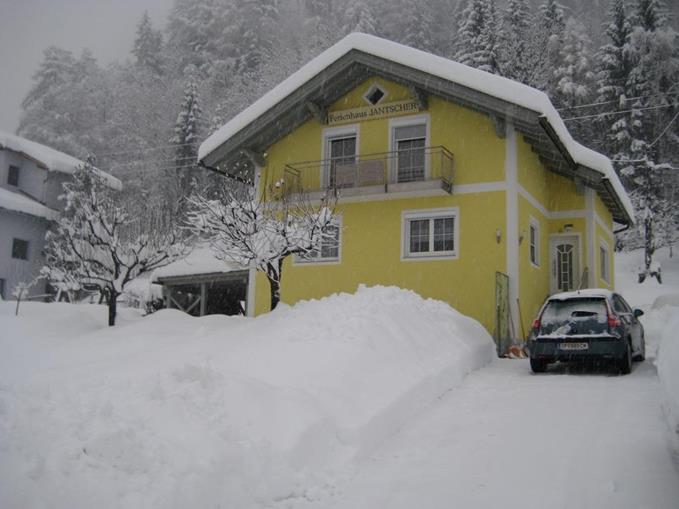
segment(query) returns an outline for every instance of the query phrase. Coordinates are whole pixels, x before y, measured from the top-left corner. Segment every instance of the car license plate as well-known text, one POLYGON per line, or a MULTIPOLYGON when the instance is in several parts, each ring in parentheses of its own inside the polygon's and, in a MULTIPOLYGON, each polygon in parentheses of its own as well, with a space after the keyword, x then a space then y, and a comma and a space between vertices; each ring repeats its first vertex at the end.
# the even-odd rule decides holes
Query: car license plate
POLYGON ((560 343, 559 348, 562 350, 587 350, 589 345, 585 342, 570 342, 568 343, 560 343))

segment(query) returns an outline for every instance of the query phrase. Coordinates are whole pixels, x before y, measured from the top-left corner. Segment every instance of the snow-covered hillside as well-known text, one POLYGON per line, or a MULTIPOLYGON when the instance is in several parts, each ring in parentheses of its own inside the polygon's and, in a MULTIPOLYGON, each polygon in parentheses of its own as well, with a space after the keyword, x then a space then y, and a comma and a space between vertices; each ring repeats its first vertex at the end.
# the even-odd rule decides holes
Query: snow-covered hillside
POLYGON ((295 305, 255 319, 219 316, 196 318, 169 309, 144 318, 125 312, 118 327, 105 328, 105 309, 99 306, 25 303, 16 319, 12 302, 0 303, 0 507, 256 507, 291 498, 314 498, 316 491, 327 493, 330 482, 349 460, 365 457, 415 415, 494 356, 493 343, 483 327, 440 302, 424 300, 412 292, 378 286, 295 305))

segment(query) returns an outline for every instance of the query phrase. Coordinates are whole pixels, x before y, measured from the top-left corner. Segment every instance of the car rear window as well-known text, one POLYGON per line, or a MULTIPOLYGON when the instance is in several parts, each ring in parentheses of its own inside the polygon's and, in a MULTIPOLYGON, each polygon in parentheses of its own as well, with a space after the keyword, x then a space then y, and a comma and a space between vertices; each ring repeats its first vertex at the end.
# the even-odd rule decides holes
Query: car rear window
POLYGON ((577 298, 579 299, 557 300, 552 300, 547 303, 541 318, 541 322, 545 325, 563 323, 570 320, 579 318, 586 319, 593 319, 604 322, 607 320, 607 308, 605 299, 601 298, 577 298))

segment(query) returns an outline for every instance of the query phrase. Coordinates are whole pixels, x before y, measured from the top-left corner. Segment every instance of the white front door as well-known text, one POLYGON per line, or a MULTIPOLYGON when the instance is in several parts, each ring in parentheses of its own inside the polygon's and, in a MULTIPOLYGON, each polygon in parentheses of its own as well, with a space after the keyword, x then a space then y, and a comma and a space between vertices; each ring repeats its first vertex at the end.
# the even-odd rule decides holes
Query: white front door
POLYGON ((550 240, 551 276, 551 293, 570 291, 578 288, 580 283, 579 264, 580 257, 579 248, 579 240, 577 236, 554 236, 550 240))

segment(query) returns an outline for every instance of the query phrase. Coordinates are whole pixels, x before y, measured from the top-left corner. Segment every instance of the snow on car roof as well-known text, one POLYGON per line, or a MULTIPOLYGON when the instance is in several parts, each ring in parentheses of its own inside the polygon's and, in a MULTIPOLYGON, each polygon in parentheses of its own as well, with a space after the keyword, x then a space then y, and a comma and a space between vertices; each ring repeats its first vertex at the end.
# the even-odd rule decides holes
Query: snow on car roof
POLYGON ((54 210, 49 208, 35 200, 26 196, 0 187, 0 209, 23 213, 50 220, 54 220, 58 217, 59 213, 54 210))
POLYGON ((545 117, 575 162, 597 171, 608 179, 630 218, 634 219, 634 208, 615 171, 609 158, 576 142, 572 137, 560 116, 545 93, 516 81, 473 68, 457 62, 378 37, 361 33, 352 33, 313 59, 232 119, 205 140, 199 147, 198 160, 202 160, 233 136, 333 63, 352 50, 356 50, 395 62, 450 81, 536 112, 545 117))
MULTIPOLYGON (((67 174, 73 174, 77 168, 83 165, 83 161, 64 153, 49 147, 18 136, 0 131, 0 150, 5 149, 23 154, 37 162, 49 171, 55 171, 67 174)), ((97 169, 95 170, 106 179, 110 187, 118 190, 122 190, 122 184, 120 180, 104 171, 97 169)))
POLYGON ((613 294, 612 290, 597 288, 591 288, 589 289, 584 289, 573 291, 560 293, 550 296, 549 300, 565 300, 584 297, 593 298, 610 298, 613 294))

